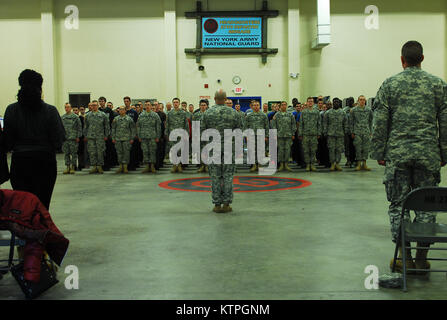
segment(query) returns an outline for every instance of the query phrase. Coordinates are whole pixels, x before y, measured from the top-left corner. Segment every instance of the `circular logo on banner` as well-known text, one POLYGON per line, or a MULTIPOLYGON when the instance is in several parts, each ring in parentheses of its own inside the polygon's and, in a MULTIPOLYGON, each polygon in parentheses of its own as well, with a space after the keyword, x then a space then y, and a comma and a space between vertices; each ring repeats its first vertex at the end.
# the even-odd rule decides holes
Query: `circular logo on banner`
POLYGON ((204 28, 207 33, 215 33, 218 29, 218 22, 214 19, 207 19, 204 23, 204 28))
MULTIPOLYGON (((276 191, 303 188, 311 185, 310 181, 299 179, 267 176, 235 176, 233 179, 233 192, 255 192, 276 191)), ((165 181, 159 184, 160 187, 173 190, 195 192, 211 192, 211 177, 197 177, 195 178, 189 178, 165 181)))

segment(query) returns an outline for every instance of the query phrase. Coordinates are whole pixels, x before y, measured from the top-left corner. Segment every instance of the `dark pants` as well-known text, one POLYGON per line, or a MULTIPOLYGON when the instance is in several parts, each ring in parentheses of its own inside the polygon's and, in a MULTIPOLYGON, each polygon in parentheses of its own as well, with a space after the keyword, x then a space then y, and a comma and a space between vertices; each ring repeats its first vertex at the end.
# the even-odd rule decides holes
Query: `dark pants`
POLYGON ((139 165, 139 157, 141 146, 140 148, 141 145, 138 139, 135 139, 134 142, 131 147, 130 154, 130 160, 128 165, 128 169, 133 171, 140 166, 139 165))
POLYGON ((38 197, 45 207, 49 210, 50 203, 52 194, 56 180, 57 172, 56 154, 37 153, 33 153, 22 154, 12 153, 10 179, 13 190, 24 191, 32 193, 38 197))
POLYGON ((112 141, 111 137, 110 136, 106 142, 105 141, 106 148, 104 160, 104 165, 103 169, 106 171, 110 170, 110 168, 117 165, 116 154, 115 146, 112 141))
POLYGON ((321 165, 327 167, 331 166, 330 165, 329 156, 329 152, 327 144, 327 137, 323 136, 321 136, 319 140, 318 138, 318 145, 317 154, 316 156, 320 164, 321 165))
POLYGON ((156 153, 157 155, 156 168, 158 171, 158 169, 163 167, 163 163, 166 153, 166 141, 164 138, 160 138, 158 143, 157 144, 157 149, 156 153))

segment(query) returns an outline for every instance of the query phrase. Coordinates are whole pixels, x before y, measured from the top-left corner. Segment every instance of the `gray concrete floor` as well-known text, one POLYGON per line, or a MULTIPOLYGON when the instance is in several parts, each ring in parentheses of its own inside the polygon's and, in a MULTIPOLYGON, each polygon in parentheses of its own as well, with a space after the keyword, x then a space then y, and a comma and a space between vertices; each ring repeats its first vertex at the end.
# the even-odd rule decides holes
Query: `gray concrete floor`
MULTIPOLYGON (((411 277, 408 282, 409 292, 405 293, 395 289, 367 290, 364 285, 367 275, 364 271, 368 265, 376 265, 382 273, 388 273, 394 247, 391 241, 386 198, 382 179, 383 169, 370 160, 371 172, 355 172, 351 168, 339 173, 330 173, 327 169, 308 174, 301 169, 291 173, 277 173, 276 176, 299 178, 311 181, 312 185, 306 188, 273 192, 235 193, 232 214, 213 214, 210 194, 161 189, 158 184, 166 180, 201 176, 191 169, 181 174, 172 174, 166 169, 156 174, 141 174, 139 169, 126 175, 115 175, 113 171, 100 175, 89 175, 86 170, 75 175, 63 175, 63 156, 58 154, 59 171, 50 209, 54 222, 72 243, 58 275, 60 283, 42 295, 41 299, 375 299, 447 299, 446 273, 434 273, 427 277, 411 277), (67 290, 63 284, 67 276, 63 271, 70 264, 79 268, 79 290, 67 290)), ((0 282, 0 299, 23 299, 23 295, 12 276, 8 274, 0 282)), ((432 268, 443 268, 442 262, 432 262, 432 268)), ((237 175, 250 175, 247 169, 238 171, 237 175)), ((447 215, 438 217, 438 221, 447 222, 447 215)), ((6 257, 6 248, 0 248, 1 257, 6 257)), ((9 182, 1 188, 10 188, 9 182)))

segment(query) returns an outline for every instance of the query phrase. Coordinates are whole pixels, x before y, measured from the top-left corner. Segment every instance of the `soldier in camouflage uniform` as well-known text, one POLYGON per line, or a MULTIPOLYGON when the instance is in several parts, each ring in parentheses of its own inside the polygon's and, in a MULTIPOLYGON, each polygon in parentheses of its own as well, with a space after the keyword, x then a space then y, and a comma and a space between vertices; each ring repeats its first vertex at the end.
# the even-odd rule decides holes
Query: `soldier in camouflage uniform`
POLYGON ((155 112, 152 109, 151 103, 146 100, 145 105, 146 110, 141 113, 136 124, 137 131, 137 135, 141 143, 141 147, 143 154, 143 162, 147 164, 146 168, 141 172, 144 173, 150 172, 154 173, 156 172, 155 168, 157 145, 161 136, 161 121, 159 115, 155 112))
POLYGON ((66 134, 66 140, 62 146, 62 150, 65 155, 65 163, 67 167, 63 174, 74 174, 75 172, 76 163, 79 139, 82 135, 82 125, 80 120, 78 116, 72 112, 72 108, 70 104, 66 102, 65 107, 66 114, 61 117, 62 121, 66 134))
POLYGON ((370 171, 366 164, 366 160, 369 156, 370 140, 371 136, 372 122, 373 115, 371 109, 366 106, 366 99, 363 95, 358 98, 358 106, 351 109, 350 114, 350 130, 354 145, 355 149, 357 165, 355 169, 356 171, 365 170, 370 171))
MULTIPOLYGON (((204 128, 203 117, 207 109, 209 104, 208 100, 203 99, 199 101, 200 111, 193 114, 192 122, 193 121, 199 121, 200 123, 200 135, 202 135, 202 133, 205 129, 204 128)), ((201 152, 198 156, 201 160, 200 168, 198 169, 197 173, 207 172, 207 167, 202 160, 201 156, 201 152)), ((200 141, 200 153, 206 144, 206 141, 200 141)))
POLYGON ((211 179, 212 189, 212 201, 215 206, 213 211, 217 213, 224 213, 232 211, 230 204, 232 203, 233 195, 233 177, 235 169, 234 158, 234 153, 233 156, 233 164, 224 164, 224 130, 229 129, 233 130, 241 127, 241 124, 235 110, 224 105, 226 97, 226 94, 222 89, 215 93, 215 101, 216 105, 207 110, 203 118, 204 129, 215 129, 219 131, 221 139, 221 163, 219 164, 209 163, 209 171, 211 179))
MULTIPOLYGON (((185 132, 189 132, 189 128, 188 117, 186 111, 180 109, 180 101, 178 98, 174 98, 172 101, 174 108, 167 115, 166 125, 165 132, 166 139, 168 139, 171 132, 176 129, 182 129, 187 131, 185 132)), ((177 165, 173 165, 172 170, 171 168, 171 173, 179 172, 180 173, 183 171, 181 163, 177 165)), ((174 144, 178 141, 169 141, 169 150, 174 144)))
MULTIPOLYGON (((410 191, 419 187, 430 186, 437 186, 440 181, 440 168, 446 164, 447 158, 447 131, 445 125, 447 121, 447 84, 441 79, 421 70, 421 63, 424 59, 422 45, 415 41, 409 41, 402 48, 402 63, 404 71, 384 81, 378 92, 373 106, 374 114, 371 157, 377 160, 380 165, 385 166, 384 182, 386 189, 387 198, 390 203, 388 214, 390 218, 392 238, 393 242, 400 241, 400 218, 403 201, 410 191)), ((414 264, 409 250, 405 250, 408 261, 407 267, 421 269, 429 269, 430 265, 427 260, 427 250, 418 249, 416 253, 416 259, 414 264)), ((415 223, 435 223, 436 217, 434 213, 416 211, 415 223)), ((417 247, 428 247, 429 243, 418 243, 417 247)), ((399 271, 403 266, 399 259, 396 266, 399 271)), ((405 216, 406 221, 410 220, 409 211, 405 216)), ((399 254, 402 258, 402 248, 399 254)))
POLYGON ((240 110, 241 107, 240 104, 236 104, 235 107, 235 109, 240 118, 240 121, 243 127, 246 125, 244 125, 245 121, 245 113, 240 110))
POLYGON ((346 116, 345 112, 341 109, 342 101, 337 98, 333 98, 333 108, 328 110, 324 113, 323 122, 323 133, 327 138, 327 143, 329 151, 329 157, 331 165, 330 171, 343 171, 339 164, 341 160, 341 155, 343 151, 344 147, 344 138, 346 131, 346 116))
POLYGON ((246 116, 244 125, 244 130, 251 129, 253 130, 255 143, 255 164, 251 167, 250 172, 254 172, 259 169, 258 164, 258 160, 259 155, 257 151, 258 150, 257 141, 257 130, 264 130, 265 134, 265 141, 268 141, 269 133, 269 122, 268 118, 266 114, 260 111, 260 105, 259 101, 254 101, 250 104, 253 111, 246 116))
POLYGON ((314 101, 312 97, 308 97, 306 107, 302 111, 299 123, 299 139, 302 140, 304 156, 304 160, 306 164, 306 171, 317 171, 314 165, 316 160, 315 158, 318 145, 318 139, 321 135, 322 130, 321 127, 321 121, 320 112, 313 107, 314 101))
POLYGON ((289 171, 292 171, 288 164, 290 156, 291 148, 295 135, 297 128, 295 118, 293 114, 287 111, 287 102, 283 101, 282 100, 280 110, 273 116, 272 123, 272 127, 277 130, 278 148, 278 161, 280 164, 278 171, 282 171, 285 169, 289 171))
POLYGON ((130 158, 130 154, 131 146, 134 142, 134 137, 136 136, 136 132, 135 123, 131 117, 126 114, 126 110, 124 106, 121 106, 119 110, 119 115, 115 117, 112 123, 112 142, 115 144, 118 158, 118 162, 120 166, 116 173, 128 173, 128 165, 130 158))
POLYGON ((84 135, 85 136, 84 141, 86 141, 90 160, 91 170, 88 172, 91 174, 97 172, 101 174, 103 173, 104 158, 105 148, 105 142, 110 133, 110 125, 108 116, 105 113, 98 111, 98 102, 94 100, 91 104, 92 110, 86 114, 85 118, 84 135))

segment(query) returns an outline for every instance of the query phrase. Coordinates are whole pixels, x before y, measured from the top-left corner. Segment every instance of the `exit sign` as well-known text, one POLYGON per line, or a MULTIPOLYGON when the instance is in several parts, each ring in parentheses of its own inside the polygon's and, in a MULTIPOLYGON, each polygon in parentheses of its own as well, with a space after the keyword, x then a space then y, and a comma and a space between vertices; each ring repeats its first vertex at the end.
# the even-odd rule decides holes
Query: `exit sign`
POLYGON ((235 94, 242 94, 244 90, 242 89, 244 88, 238 87, 237 87, 233 90, 235 94))

